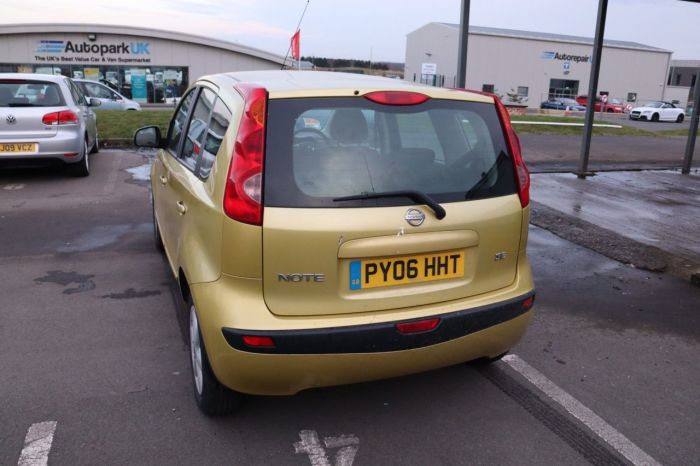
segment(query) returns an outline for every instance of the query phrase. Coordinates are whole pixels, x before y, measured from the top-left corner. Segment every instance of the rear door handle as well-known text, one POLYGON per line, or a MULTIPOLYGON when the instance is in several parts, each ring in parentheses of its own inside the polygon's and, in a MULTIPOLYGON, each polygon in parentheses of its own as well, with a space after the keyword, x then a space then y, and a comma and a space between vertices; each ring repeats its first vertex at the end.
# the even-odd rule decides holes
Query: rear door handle
POLYGON ((167 183, 167 177, 166 177, 162 175, 159 178, 160 182, 162 185, 166 185, 167 183))
POLYGON ((187 209, 186 205, 181 201, 179 201, 176 203, 178 211, 180 215, 184 215, 186 213, 187 209))

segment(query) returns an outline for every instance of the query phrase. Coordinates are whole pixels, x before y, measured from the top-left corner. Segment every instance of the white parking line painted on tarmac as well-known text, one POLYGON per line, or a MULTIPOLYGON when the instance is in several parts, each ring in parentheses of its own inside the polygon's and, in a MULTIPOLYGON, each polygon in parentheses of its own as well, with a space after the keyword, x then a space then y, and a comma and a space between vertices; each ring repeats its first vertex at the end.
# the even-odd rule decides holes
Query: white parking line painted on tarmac
POLYGON ((19 457, 18 466, 46 466, 48 462, 48 458, 57 424, 56 420, 43 422, 32 424, 29 428, 25 437, 24 446, 19 457))
POLYGON ((568 412, 584 424, 604 441, 611 446, 633 464, 639 466, 661 466, 658 462, 612 426, 557 385, 516 355, 505 355, 502 360, 562 407, 568 412))
MULTIPOLYGON (((301 441, 294 443, 295 453, 299 454, 303 453, 308 455, 312 466, 331 466, 328 456, 319 439, 318 432, 311 430, 301 430, 299 434, 301 441)), ((324 443, 327 449, 339 448, 334 458, 334 466, 352 466, 356 454, 359 447, 359 438, 351 434, 346 434, 335 437, 324 437, 324 443)))
POLYGON ((3 189, 6 190, 10 191, 11 190, 19 190, 24 188, 25 186, 25 184, 9 184, 3 186, 3 189))

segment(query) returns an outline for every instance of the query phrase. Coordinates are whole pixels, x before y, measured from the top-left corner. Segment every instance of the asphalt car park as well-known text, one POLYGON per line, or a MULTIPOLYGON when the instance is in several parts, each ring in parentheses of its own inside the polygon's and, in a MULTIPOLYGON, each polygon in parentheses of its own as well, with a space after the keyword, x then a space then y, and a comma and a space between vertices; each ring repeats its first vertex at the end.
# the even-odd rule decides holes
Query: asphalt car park
POLYGON ((0 175, 0 288, 3 297, 0 323, 0 464, 16 464, 47 446, 49 464, 574 464, 692 464, 700 455, 700 401, 698 397, 700 329, 699 290, 666 275, 653 274, 617 263, 537 228, 531 230, 529 252, 538 292, 532 326, 511 357, 488 368, 471 363, 413 376, 355 385, 309 390, 292 397, 249 397, 236 415, 207 419, 193 404, 185 314, 164 259, 153 247, 147 173, 151 155, 145 152, 102 150, 91 159, 92 175, 79 180, 52 169, 2 171, 0 175), (43 434, 32 443, 28 432, 43 434))

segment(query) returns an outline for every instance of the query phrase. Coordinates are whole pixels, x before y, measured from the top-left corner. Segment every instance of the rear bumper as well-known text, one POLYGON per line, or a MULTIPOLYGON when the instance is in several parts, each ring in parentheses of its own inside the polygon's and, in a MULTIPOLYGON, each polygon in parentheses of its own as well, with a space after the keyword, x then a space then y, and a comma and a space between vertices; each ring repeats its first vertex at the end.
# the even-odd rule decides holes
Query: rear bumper
POLYGON ((33 160, 55 160, 62 161, 66 163, 75 163, 80 161, 83 150, 83 141, 84 137, 79 126, 67 128, 62 128, 55 133, 52 137, 44 138, 33 138, 29 137, 20 139, 0 139, 0 143, 4 144, 9 143, 36 143, 39 150, 35 153, 0 153, 0 160, 14 161, 33 160), (79 154, 71 156, 65 154, 79 154))
POLYGON ((495 357, 513 348, 524 334, 533 312, 521 306, 522 301, 533 294, 534 287, 527 257, 523 254, 519 260, 517 277, 510 287, 466 299, 392 310, 343 315, 292 317, 271 314, 263 301, 262 280, 238 278, 226 275, 213 282, 191 284, 190 288, 198 313, 200 328, 213 371, 221 383, 238 392, 261 395, 290 395, 309 388, 348 384, 401 376, 427 371, 485 357, 495 357), (440 317, 440 323, 433 331, 404 335, 396 331, 396 323, 426 320, 440 317), (275 348, 250 348, 242 343, 245 336, 268 336, 274 339, 275 348))
POLYGON ((508 301, 446 314, 440 314, 416 319, 365 325, 311 329, 279 331, 257 331, 226 328, 222 329, 223 336, 232 348, 244 352, 268 354, 331 354, 354 353, 372 353, 409 350, 439 344, 465 336, 511 320, 529 311, 534 303, 534 292, 508 301), (398 331, 397 324, 428 320, 439 319, 437 327, 428 331, 404 334, 398 331), (275 348, 246 346, 243 336, 260 336, 272 338, 275 348))

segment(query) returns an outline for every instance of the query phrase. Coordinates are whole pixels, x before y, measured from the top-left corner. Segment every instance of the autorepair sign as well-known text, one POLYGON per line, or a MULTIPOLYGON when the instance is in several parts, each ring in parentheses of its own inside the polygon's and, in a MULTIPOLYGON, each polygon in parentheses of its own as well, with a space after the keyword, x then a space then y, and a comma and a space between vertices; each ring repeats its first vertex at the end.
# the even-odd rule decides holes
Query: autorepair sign
POLYGON ((547 60, 556 60, 569 62, 582 63, 589 63, 592 61, 592 57, 589 55, 575 55, 564 53, 546 51, 542 53, 541 58, 547 60))

